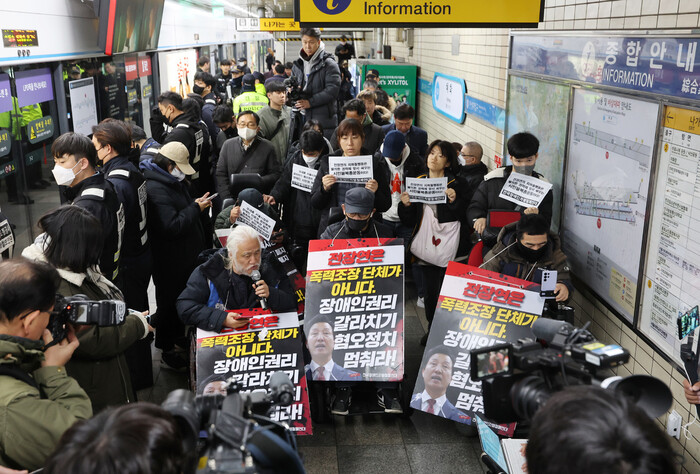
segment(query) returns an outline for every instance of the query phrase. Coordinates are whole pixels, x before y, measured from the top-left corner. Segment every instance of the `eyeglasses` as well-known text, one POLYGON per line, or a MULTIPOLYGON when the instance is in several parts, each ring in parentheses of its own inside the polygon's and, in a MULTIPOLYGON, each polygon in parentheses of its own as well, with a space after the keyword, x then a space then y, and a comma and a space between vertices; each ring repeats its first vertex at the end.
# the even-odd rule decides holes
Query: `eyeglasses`
POLYGON ((460 153, 459 156, 464 158, 468 157, 479 158, 476 155, 466 154, 460 153))

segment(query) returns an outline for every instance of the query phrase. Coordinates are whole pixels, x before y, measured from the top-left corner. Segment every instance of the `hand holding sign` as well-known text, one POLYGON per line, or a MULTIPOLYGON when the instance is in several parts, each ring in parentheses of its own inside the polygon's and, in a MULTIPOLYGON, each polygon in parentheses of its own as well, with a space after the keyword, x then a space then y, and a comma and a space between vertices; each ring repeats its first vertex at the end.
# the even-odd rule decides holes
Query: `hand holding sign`
POLYGON ((343 156, 329 156, 329 175, 334 176, 337 182, 342 183, 364 184, 373 179, 373 166, 372 161, 373 157, 370 155, 356 156, 351 157, 343 156))
MULTIPOLYGON (((447 188, 447 176, 440 178, 406 178, 406 189, 410 198, 410 202, 434 204, 446 203, 446 199, 451 192, 456 198, 456 193, 452 190, 447 188)), ((450 202, 454 200, 453 198, 450 202)))
POLYGON ((247 202, 243 201, 240 207, 240 217, 236 220, 251 227, 258 232, 263 239, 269 241, 275 226, 275 220, 271 218, 264 213, 247 202))
POLYGON ((552 184, 533 176, 529 176, 513 172, 510 174, 499 195, 500 198, 513 202, 526 208, 537 208, 541 203, 546 195, 552 187, 552 184))

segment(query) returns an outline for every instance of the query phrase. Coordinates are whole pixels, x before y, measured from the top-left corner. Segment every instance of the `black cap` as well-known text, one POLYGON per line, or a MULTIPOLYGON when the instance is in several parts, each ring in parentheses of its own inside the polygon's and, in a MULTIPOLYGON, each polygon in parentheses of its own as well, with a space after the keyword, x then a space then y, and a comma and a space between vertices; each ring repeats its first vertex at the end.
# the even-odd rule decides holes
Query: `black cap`
POLYGON ((366 77, 372 76, 377 77, 379 77, 379 71, 375 69, 369 69, 366 74, 366 77))
POLYGON ((242 91, 251 91, 255 90, 255 77, 251 74, 245 74, 242 79, 242 91))
POLYGON ((262 194, 257 189, 253 188, 246 188, 239 193, 238 197, 241 201, 245 201, 250 205, 256 208, 261 209, 264 203, 262 194))
POLYGON ((357 188, 352 188, 347 191, 345 197, 345 213, 355 213, 363 215, 370 214, 374 208, 374 193, 371 191, 363 187, 355 187, 357 188))

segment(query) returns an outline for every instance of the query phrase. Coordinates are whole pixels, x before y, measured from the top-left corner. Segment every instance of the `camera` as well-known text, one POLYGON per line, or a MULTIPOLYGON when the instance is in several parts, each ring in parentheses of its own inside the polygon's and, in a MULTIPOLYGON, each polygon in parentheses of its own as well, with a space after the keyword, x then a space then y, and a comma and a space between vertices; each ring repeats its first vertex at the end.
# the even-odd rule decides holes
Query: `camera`
MULTIPOLYGON (((630 352, 616 344, 606 345, 596 340, 586 328, 576 328, 570 323, 540 317, 532 326, 533 334, 545 343, 544 345, 534 339, 521 339, 511 344, 500 344, 485 348, 473 350, 470 354, 472 380, 481 380, 485 416, 497 423, 505 423, 530 420, 538 409, 552 394, 567 385, 602 383, 595 378, 598 372, 626 363, 630 356, 630 352)), ((653 395, 648 391, 649 387, 639 387, 636 375, 621 382, 617 379, 610 388, 620 387, 620 391, 635 391, 638 399, 653 395)))
POLYGON ((286 106, 293 107, 295 103, 299 100, 304 100, 309 98, 309 95, 304 91, 302 89, 297 78, 295 76, 291 76, 283 81, 284 86, 287 88, 287 99, 286 106))
POLYGON ((102 300, 98 301, 90 300, 84 295, 77 295, 66 297, 59 294, 56 298, 56 302, 47 327, 51 333, 54 341, 59 342, 66 338, 66 324, 70 323, 86 325, 109 326, 117 326, 124 322, 127 311, 126 305, 123 301, 115 300, 102 300))
POLYGON ((274 421, 268 417, 274 406, 290 406, 294 400, 294 386, 286 374, 280 371, 272 374, 270 380, 270 393, 256 392, 240 394, 241 387, 233 377, 225 381, 226 395, 214 395, 196 396, 190 391, 181 389, 171 392, 161 406, 175 417, 183 439, 184 453, 190 453, 182 472, 186 474, 201 473, 242 473, 273 472, 304 473, 304 468, 297 451, 295 435, 286 424, 274 421))

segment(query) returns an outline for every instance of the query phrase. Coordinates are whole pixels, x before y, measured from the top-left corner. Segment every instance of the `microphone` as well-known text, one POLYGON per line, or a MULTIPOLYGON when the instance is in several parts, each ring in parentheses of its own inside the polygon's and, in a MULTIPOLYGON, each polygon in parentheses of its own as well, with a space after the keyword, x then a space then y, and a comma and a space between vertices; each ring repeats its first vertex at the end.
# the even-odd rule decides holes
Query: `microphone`
POLYGON ((273 400, 281 406, 288 406, 292 404, 294 400, 294 396, 295 388, 287 374, 281 371, 278 371, 271 374, 269 385, 273 400))
MULTIPOLYGON (((259 271, 258 270, 254 270, 250 275, 252 280, 256 283, 261 280, 261 275, 259 271)), ((268 307, 266 298, 260 298, 261 308, 264 310, 268 310, 268 307)))

